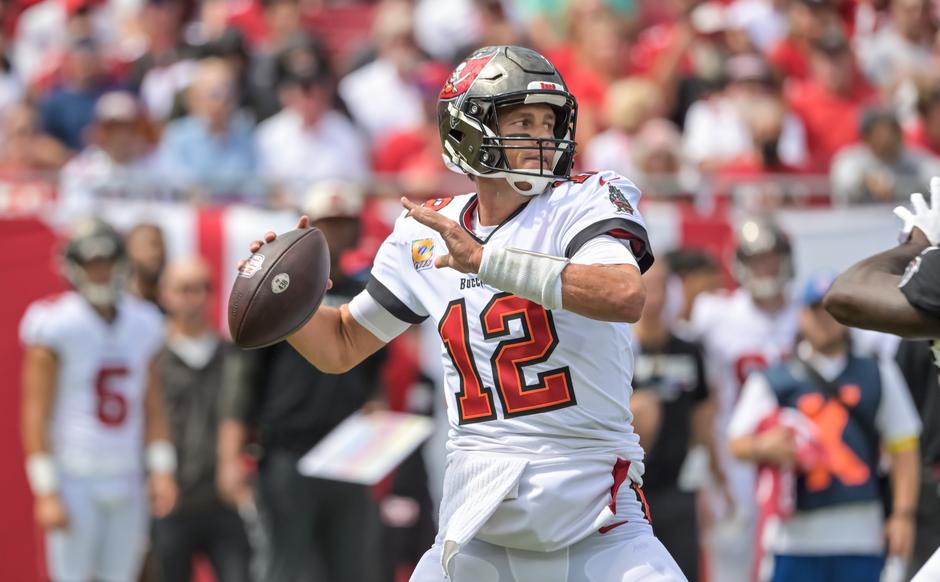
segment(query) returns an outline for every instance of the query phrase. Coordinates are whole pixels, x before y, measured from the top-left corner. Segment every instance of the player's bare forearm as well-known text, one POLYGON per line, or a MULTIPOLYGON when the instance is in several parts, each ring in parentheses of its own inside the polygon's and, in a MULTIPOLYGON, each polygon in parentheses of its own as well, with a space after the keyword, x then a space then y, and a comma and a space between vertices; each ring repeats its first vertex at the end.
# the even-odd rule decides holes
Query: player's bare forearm
POLYGON ((312 318, 299 330, 288 338, 288 342, 313 365, 323 372, 337 374, 346 372, 380 349, 384 343, 356 321, 352 316, 347 306, 343 304, 340 308, 321 306, 312 318))
POLYGON ((248 440, 249 428, 243 421, 236 419, 229 418, 222 421, 219 426, 217 448, 217 457, 223 461, 235 459, 239 459, 242 453, 244 447, 248 440))
POLYGON ((145 438, 147 443, 158 441, 171 441, 170 431, 162 394, 162 387, 157 369, 156 357, 151 363, 148 372, 148 382, 145 397, 145 438))
POLYGON ((22 437, 25 455, 49 452, 48 431, 47 429, 55 397, 55 388, 59 366, 58 357, 51 349, 41 346, 28 346, 24 357, 22 375, 22 400, 21 417, 22 437))
POLYGON ((892 498, 892 512, 896 514, 903 514, 912 517, 916 510, 920 487, 920 466, 919 449, 915 447, 891 454, 891 464, 890 471, 892 498))
POLYGON ((627 322, 634 323, 640 318, 646 298, 646 292, 639 270, 631 265, 593 265, 569 264, 562 272, 562 297, 564 309, 592 319, 614 322, 627 322))
POLYGON ((716 411, 716 406, 711 398, 696 405, 692 412, 691 421, 693 442, 704 446, 709 456, 709 467, 713 477, 717 483, 723 484, 726 480, 720 461, 718 446, 715 439, 714 422, 716 411))
POLYGON ((898 287, 907 265, 929 245, 928 241, 916 228, 910 241, 858 262, 837 278, 824 299, 824 306, 835 318, 845 325, 881 331, 911 338, 922 337, 936 337, 940 332, 940 320, 912 307, 898 287))

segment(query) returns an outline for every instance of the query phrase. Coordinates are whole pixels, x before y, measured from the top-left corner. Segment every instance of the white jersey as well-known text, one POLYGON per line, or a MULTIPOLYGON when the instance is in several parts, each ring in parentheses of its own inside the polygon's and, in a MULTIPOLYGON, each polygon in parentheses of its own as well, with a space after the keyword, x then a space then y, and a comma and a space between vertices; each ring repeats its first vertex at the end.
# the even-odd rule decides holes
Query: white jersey
POLYGON ((45 346, 57 354, 59 365, 50 437, 52 453, 65 473, 86 476, 122 475, 142 472, 142 454, 144 443, 144 399, 150 363, 163 342, 163 319, 155 307, 144 301, 125 294, 118 303, 116 320, 109 324, 77 292, 68 292, 49 299, 34 302, 27 310, 21 323, 21 338, 24 344, 45 346))
MULTIPOLYGON (((365 294, 351 302, 350 313, 379 337, 389 338, 356 304, 377 303, 397 322, 417 323, 432 317, 441 335, 445 391, 450 427, 439 535, 459 546, 473 537, 501 546, 546 551, 568 546, 611 524, 618 510, 613 498, 624 479, 640 480, 643 453, 633 429, 629 404, 634 363, 629 324, 593 320, 565 310, 552 310, 481 283, 477 275, 433 267, 434 257, 448 252, 439 233, 403 215, 378 253, 365 294)), ((574 176, 531 198, 499 226, 473 229, 478 197, 472 193, 425 204, 458 223, 481 243, 585 260, 596 243, 612 245, 619 258, 614 263, 634 263, 644 271, 653 261, 643 220, 636 209, 641 194, 631 182, 611 172, 574 176)))
POLYGON ((730 487, 741 510, 754 505, 754 492, 753 465, 733 460, 726 445, 728 424, 744 383, 749 375, 781 360, 793 351, 798 328, 798 306, 793 302, 788 302, 777 312, 769 313, 759 308, 746 290, 740 288, 730 293, 703 294, 696 298, 691 319, 693 333, 703 346, 710 383, 717 405, 716 428, 719 451, 723 459, 730 487))
MULTIPOLYGON (((476 275, 432 267, 435 256, 448 252, 440 234, 410 218, 402 217, 378 252, 367 292, 403 322, 418 323, 430 316, 436 322, 441 336, 452 449, 564 455, 586 448, 616 450, 627 460, 642 461, 642 453, 632 429, 629 402, 634 361, 628 324, 597 321, 563 310, 548 310, 537 304, 483 284, 476 275)), ((532 198, 481 242, 570 258, 590 239, 609 233, 628 242, 642 269, 652 263, 644 222, 636 210, 640 193, 633 184, 613 173, 580 175, 532 198)), ((442 214, 460 223, 474 238, 473 218, 478 200, 474 193, 428 203, 442 214)))

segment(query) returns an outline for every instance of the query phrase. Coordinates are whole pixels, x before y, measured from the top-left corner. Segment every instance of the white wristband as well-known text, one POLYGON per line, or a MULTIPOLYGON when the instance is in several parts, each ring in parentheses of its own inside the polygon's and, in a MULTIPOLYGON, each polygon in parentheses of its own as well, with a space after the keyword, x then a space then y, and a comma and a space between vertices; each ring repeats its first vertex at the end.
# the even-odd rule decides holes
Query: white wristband
POLYGON ((177 466, 177 459, 176 450, 171 442, 164 440, 157 440, 149 443, 146 450, 146 465, 149 472, 154 473, 175 473, 177 466))
POLYGON ((478 276, 482 282, 498 289, 536 302, 549 309, 562 309, 562 294, 561 273, 568 263, 569 259, 513 248, 501 248, 490 245, 484 245, 482 258, 478 276))
POLYGON ((56 467, 52 456, 46 453, 39 453, 28 456, 26 463, 26 473, 30 487, 34 495, 48 495, 54 493, 58 490, 58 484, 56 467))

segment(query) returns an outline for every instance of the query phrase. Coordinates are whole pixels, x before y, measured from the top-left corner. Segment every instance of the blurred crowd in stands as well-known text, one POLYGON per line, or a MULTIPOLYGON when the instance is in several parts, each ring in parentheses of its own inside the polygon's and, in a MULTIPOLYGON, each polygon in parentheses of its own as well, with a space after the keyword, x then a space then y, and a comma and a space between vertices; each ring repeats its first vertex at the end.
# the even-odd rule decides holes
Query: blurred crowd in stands
MULTIPOLYGON (((684 202, 724 200, 752 212, 788 205, 850 205, 903 201, 940 172, 940 6, 927 0, 10 0, 0 3, 0 185, 45 185, 58 208, 75 217, 117 200, 181 201, 195 205, 236 203, 309 212, 327 229, 335 252, 353 248, 359 229, 388 229, 400 206, 385 210, 374 200, 448 195, 473 189, 464 176, 448 172, 442 163, 436 111, 438 93, 456 64, 478 46, 516 43, 539 49, 558 67, 578 101, 577 170, 612 169, 637 182, 647 199, 684 202)), ((182 467, 195 467, 189 477, 178 475, 182 501, 173 515, 155 523, 156 579, 184 580, 194 553, 207 553, 220 580, 248 580, 247 546, 257 549, 259 579, 402 580, 433 538, 438 467, 415 456, 375 491, 307 480, 292 470, 298 457, 350 412, 373 404, 428 414, 440 399, 423 359, 438 362, 438 348, 420 344, 435 333, 407 334, 342 381, 320 374, 284 346, 243 358, 212 331, 203 314, 212 283, 201 262, 176 264, 161 283, 165 252, 159 230, 145 225, 132 232, 126 245, 135 274, 129 291, 160 305, 169 318, 164 387, 182 467), (265 450, 256 481, 241 455, 257 430, 265 450), (270 518, 260 530, 249 513, 252 484, 270 518), (183 388, 191 383, 209 390, 200 402, 183 388), (236 391, 219 410, 214 402, 222 390, 236 391), (383 557, 379 562, 356 559, 371 552, 383 557), (237 505, 247 529, 233 515, 237 505)), ((649 495, 663 508, 660 534, 692 581, 698 577, 700 541, 696 523, 712 524, 721 515, 698 518, 692 485, 679 482, 690 444, 707 444, 713 416, 705 371, 719 356, 677 339, 692 322, 695 297, 721 287, 728 274, 706 253, 679 249, 650 280, 659 300, 637 329, 640 350, 650 353, 638 366, 637 429, 651 455, 649 495), (649 400, 642 384, 657 386, 677 368, 685 379, 681 391, 649 400), (658 432, 666 421, 676 432, 658 432)), ((356 294, 362 283, 355 274, 343 272, 336 254, 333 274, 335 302, 356 294)), ((788 326, 766 323, 790 350, 795 344, 798 304, 787 308, 788 326)), ((935 374, 910 383, 919 407, 935 374)), ((897 342, 868 352, 893 359, 897 342)), ((719 416, 728 423, 733 402, 719 416)), ((755 348, 768 343, 756 333, 755 348)))
POLYGON ((6 181, 47 177, 64 201, 85 207, 102 198, 186 199, 201 203, 239 201, 271 207, 299 207, 305 186, 324 178, 339 178, 363 185, 370 192, 403 191, 416 196, 455 192, 468 187, 459 177, 448 177, 440 161, 435 112, 435 97, 454 64, 476 47, 488 44, 526 44, 543 52, 560 69, 579 102, 579 169, 611 168, 633 178, 649 196, 733 194, 764 204, 829 194, 838 205, 892 200, 920 187, 940 164, 940 81, 936 7, 927 0, 387 0, 370 2, 301 0, 13 0, 0 7, 0 177, 6 181))

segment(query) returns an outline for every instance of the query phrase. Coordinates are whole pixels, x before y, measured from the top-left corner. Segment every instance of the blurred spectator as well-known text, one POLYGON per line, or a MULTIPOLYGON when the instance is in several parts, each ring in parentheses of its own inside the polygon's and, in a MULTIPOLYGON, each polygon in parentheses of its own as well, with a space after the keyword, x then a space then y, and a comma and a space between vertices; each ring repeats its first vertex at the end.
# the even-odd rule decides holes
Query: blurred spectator
POLYGON ((580 24, 593 20, 600 15, 608 15, 615 20, 622 21, 632 16, 636 9, 636 3, 632 0, 524 0, 516 3, 522 19, 536 48, 548 49, 566 40, 572 40, 578 35, 572 30, 580 24))
POLYGON ((863 80, 857 70, 852 52, 844 37, 839 34, 826 34, 813 45, 810 78, 793 86, 788 94, 789 106, 804 122, 811 167, 815 170, 824 170, 839 149, 858 140, 858 121, 860 110, 876 101, 877 95, 863 80))
POLYGON ((917 82, 917 95, 916 106, 918 117, 916 121, 905 133, 905 142, 928 151, 935 156, 940 156, 940 77, 920 78, 917 82))
POLYGON ((803 81, 809 79, 811 74, 810 60, 813 47, 824 35, 841 31, 841 23, 831 0, 791 0, 788 4, 787 13, 789 28, 788 34, 771 48, 768 57, 779 78, 795 81, 803 81))
POLYGON ((692 443, 703 444, 710 452, 715 481, 724 484, 724 477, 715 453, 712 435, 713 408, 710 404, 702 352, 699 346, 679 339, 670 330, 665 314, 669 269, 662 263, 657 263, 645 274, 644 279, 648 293, 641 318, 633 328, 636 354, 633 380, 634 390, 630 405, 636 420, 636 431, 647 454, 643 488, 649 503, 657 512, 654 532, 691 582, 699 580, 699 532, 694 491, 683 490, 679 482, 681 470, 692 443))
POLYGON ((518 44, 514 42, 490 42, 499 39, 508 40, 518 38, 519 32, 506 18, 506 8, 501 0, 418 0, 415 4, 414 20, 415 38, 421 49, 437 60, 451 62, 456 61, 463 57, 467 47, 488 46, 496 44, 518 44))
MULTIPOLYGON (((269 570, 264 578, 268 582, 294 582, 298 580, 375 581, 380 547, 378 510, 367 486, 302 476, 297 469, 298 459, 339 424, 379 394, 379 369, 384 350, 344 374, 322 374, 285 342, 254 352, 243 379, 235 388, 243 394, 231 396, 244 405, 223 422, 220 431, 220 487, 231 500, 246 496, 247 478, 240 454, 252 427, 257 426, 263 452, 258 473, 259 495, 271 548, 269 570)), ((363 285, 341 270, 340 257, 357 244, 362 193, 336 196, 333 188, 318 184, 310 190, 305 209, 313 225, 323 231, 330 249, 332 287, 327 293, 324 304, 341 305, 362 290, 363 285)))
POLYGON ((165 266, 166 258, 166 248, 162 230, 157 225, 149 223, 137 223, 126 235, 127 256, 130 269, 130 278, 128 282, 128 291, 139 298, 144 299, 159 306, 159 282, 165 266))
POLYGON ((700 178, 696 170, 682 155, 681 135, 677 127, 671 121, 656 118, 648 121, 636 135, 632 147, 634 166, 637 172, 636 181, 646 196, 653 199, 663 197, 667 199, 676 195, 694 193, 700 178))
POLYGON ((782 101, 774 97, 755 97, 744 105, 741 116, 751 140, 751 148, 716 169, 719 174, 737 177, 756 176, 766 176, 772 174, 791 174, 799 171, 797 167, 782 160, 779 147, 787 117, 785 106, 782 101))
POLYGON ((927 8, 929 3, 924 0, 891 0, 890 5, 891 20, 880 28, 871 38, 862 38, 858 51, 860 64, 870 82, 892 93, 900 82, 920 72, 929 70, 931 66, 932 32, 927 8))
MULTIPOLYGON (((259 125, 256 134, 261 174, 274 189, 279 201, 297 206, 303 203, 300 197, 309 185, 323 178, 343 178, 362 184, 369 178, 368 150, 364 141, 353 124, 332 106, 334 97, 333 78, 317 50, 308 44, 291 49, 282 55, 279 63, 280 77, 278 85, 278 95, 285 108, 259 125)), ((377 95, 373 87, 370 94, 377 95)))
POLYGON ((101 63, 101 56, 96 41, 88 37, 72 40, 64 59, 58 83, 40 102, 40 116, 44 131, 74 151, 81 149, 85 142, 84 131, 93 119, 95 104, 99 97, 108 90, 110 84, 104 74, 101 63))
POLYGON ((146 45, 143 54, 132 63, 130 73, 130 83, 133 90, 139 94, 151 119, 158 122, 164 122, 170 118, 179 93, 189 86, 193 78, 195 66, 192 56, 187 54, 180 35, 182 12, 182 2, 168 0, 146 0, 146 4, 142 9, 139 21, 144 34, 146 45))
POLYGON ((676 295, 675 305, 667 305, 667 315, 674 333, 681 338, 690 337, 689 323, 696 299, 700 294, 718 292, 722 287, 723 274, 717 261, 703 250, 694 248, 681 248, 670 252, 665 258, 674 277, 666 291, 670 295, 676 295))
POLYGON ((56 140, 42 133, 39 129, 39 121, 35 109, 25 103, 12 106, 1 112, 3 123, 0 133, 0 177, 6 180, 32 179, 39 177, 52 181, 54 173, 68 160, 69 151, 56 140))
MULTIPOLYGON (((310 42, 307 31, 303 30, 299 0, 263 0, 261 3, 266 34, 264 40, 253 47, 249 66, 248 75, 252 108, 259 123, 278 112, 282 106, 276 89, 279 79, 279 61, 283 53, 310 42)), ((217 0, 218 5, 227 6, 226 0, 217 0)), ((317 57, 325 59, 325 53, 321 52, 317 57)))
POLYGON ((749 213, 763 212, 778 207, 800 195, 811 193, 804 181, 795 177, 803 173, 801 169, 780 159, 780 143, 786 118, 785 106, 778 97, 756 97, 742 105, 741 115, 752 141, 750 150, 715 168, 713 190, 720 195, 730 195, 735 197, 735 203, 749 213))
POLYGON ((211 280, 208 266, 201 260, 189 259, 170 263, 160 286, 161 303, 167 311, 167 331, 165 345, 156 359, 156 369, 163 386, 163 396, 169 424, 178 457, 176 477, 180 493, 179 502, 170 515, 154 520, 153 531, 155 553, 163 582, 185 582, 192 579, 193 560, 198 555, 207 556, 217 580, 228 582, 248 582, 251 550, 240 515, 220 499, 216 489, 216 448, 221 402, 222 387, 237 373, 239 352, 230 344, 223 342, 209 324, 208 315, 211 280))
POLYGON ((810 278, 802 294, 799 318, 800 341, 792 357, 748 378, 730 422, 731 450, 737 458, 758 465, 760 484, 769 493, 761 508, 761 525, 776 521, 775 526, 766 528, 763 546, 774 555, 774 582, 802 582, 825 571, 838 572, 838 578, 860 582, 879 582, 885 554, 909 558, 914 542, 913 520, 917 495, 919 465, 917 439, 921 426, 903 378, 895 363, 851 355, 848 330, 822 308, 822 299, 833 277, 819 274, 810 278), (877 466, 882 446, 891 457, 891 518, 884 520, 877 466), (795 492, 795 501, 787 498, 795 492))
POLYGON ((94 209, 99 201, 110 199, 141 200, 163 197, 162 180, 153 171, 152 147, 155 143, 155 133, 132 94, 123 92, 111 92, 102 96, 96 104, 93 124, 89 127, 88 138, 89 145, 65 165, 60 176, 59 195, 60 202, 73 214, 85 214, 94 209))
MULTIPOLYGON (((477 8, 477 16, 480 22, 477 33, 479 37, 475 43, 466 43, 459 54, 461 59, 470 53, 470 47, 478 46, 515 45, 527 46, 531 44, 525 30, 515 21, 516 13, 514 5, 500 0, 473 0, 477 8)), ((438 0, 422 0, 422 4, 430 4, 438 0)), ((420 11, 416 17, 420 18, 420 11)))
POLYGON ((859 123, 862 140, 859 144, 841 149, 833 161, 830 173, 832 197, 835 203, 846 205, 870 202, 888 202, 905 198, 912 192, 923 190, 932 176, 940 173, 940 161, 920 151, 909 148, 904 144, 901 128, 894 113, 885 109, 869 109, 864 112, 859 123))
POLYGON ((159 150, 160 164, 168 182, 187 196, 199 200, 223 200, 242 199, 258 201, 264 192, 256 176, 256 157, 253 139, 254 125, 247 115, 237 109, 238 99, 234 72, 229 64, 219 58, 209 58, 200 61, 192 84, 187 91, 186 100, 190 114, 172 122, 166 127, 159 150))
POLYGON ((597 131, 608 85, 627 74, 629 64, 624 24, 612 9, 608 8, 604 0, 578 0, 570 3, 568 10, 570 17, 570 32, 566 41, 546 51, 545 55, 557 68, 562 75, 570 91, 576 96, 578 103, 578 134, 580 139, 589 140, 597 131))
POLYGON ((935 527, 940 521, 940 379, 934 366, 936 352, 931 350, 931 342, 906 340, 901 342, 897 352, 897 361, 907 382, 915 407, 919 412, 923 429, 920 438, 920 448, 922 468, 920 493, 916 514, 916 531, 914 551, 910 561, 908 577, 912 577, 940 545, 940 528, 935 527))
MULTIPOLYGON (((14 69, 13 64, 9 56, 7 37, 0 30, 0 116, 7 109, 21 100, 24 90, 22 79, 14 69)), ((2 138, 2 133, 0 133, 0 138, 2 138)))
POLYGON ((662 102, 660 91, 654 83, 641 77, 633 77, 615 82, 607 88, 604 104, 603 119, 605 125, 608 129, 591 138, 582 152, 582 163, 587 169, 608 168, 628 177, 635 174, 633 155, 633 141, 644 123, 658 112, 662 102))
MULTIPOLYGON (((756 99, 771 97, 776 93, 767 63, 757 55, 739 55, 729 59, 726 64, 728 80, 726 88, 692 104, 687 114, 683 147, 689 159, 701 165, 703 169, 711 170, 748 152, 754 139, 744 118, 744 110, 756 99)), ((802 165, 806 160, 806 141, 805 130, 799 118, 785 111, 775 154, 783 163, 793 166, 802 165)))
MULTIPOLYGON (((203 44, 189 47, 202 58, 219 58, 226 62, 231 68, 236 82, 239 105, 255 115, 256 101, 256 96, 252 94, 253 87, 250 81, 250 56, 245 38, 239 30, 230 27, 225 29, 218 37, 209 40, 203 44)), ((266 89, 269 96, 273 94, 270 84, 266 89)))
POLYGON ((786 36, 788 32, 788 20, 786 12, 790 2, 781 2, 777 0, 733 0, 726 8, 726 16, 733 25, 746 31, 752 45, 762 53, 766 53, 786 36))
POLYGON ((69 39, 76 36, 94 38, 100 43, 109 45, 118 37, 115 28, 118 23, 112 4, 119 3, 106 0, 42 0, 33 4, 19 16, 12 48, 12 55, 15 68, 21 79, 29 86, 43 75, 49 74, 58 63, 58 59, 63 52, 68 50, 69 39))
POLYGON ((377 173, 389 177, 394 176, 398 187, 406 193, 420 197, 429 197, 437 193, 441 179, 442 166, 441 161, 441 143, 437 115, 438 96, 451 71, 449 66, 439 63, 428 62, 422 65, 416 75, 416 85, 421 94, 423 121, 421 125, 389 133, 378 138, 374 150, 374 168, 377 173))
POLYGON ((373 37, 377 45, 378 54, 374 60, 351 72, 341 79, 338 85, 338 91, 356 122, 374 139, 390 131, 415 127, 421 124, 422 117, 421 95, 414 82, 415 73, 424 58, 414 39, 413 7, 405 0, 386 0, 380 3, 373 25, 373 37), (376 90, 381 86, 381 98, 376 99, 376 90))

